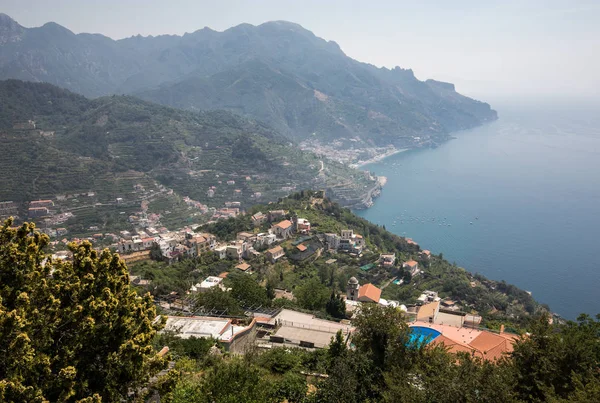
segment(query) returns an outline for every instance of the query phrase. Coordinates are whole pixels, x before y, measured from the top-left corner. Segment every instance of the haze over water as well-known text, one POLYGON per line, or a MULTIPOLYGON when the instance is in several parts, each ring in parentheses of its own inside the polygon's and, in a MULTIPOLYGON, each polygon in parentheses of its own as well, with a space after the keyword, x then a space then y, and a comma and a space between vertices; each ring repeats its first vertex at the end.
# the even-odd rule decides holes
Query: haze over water
POLYGON ((559 107, 497 107, 500 116, 499 120, 485 126, 455 134, 457 138, 435 149, 416 150, 399 154, 364 168, 388 177, 388 183, 373 207, 358 214, 400 235, 413 238, 423 248, 445 257, 472 272, 478 272, 492 279, 504 280, 532 292, 535 298, 566 318, 573 319, 582 312, 594 315, 600 311, 600 119, 595 108, 559 107))

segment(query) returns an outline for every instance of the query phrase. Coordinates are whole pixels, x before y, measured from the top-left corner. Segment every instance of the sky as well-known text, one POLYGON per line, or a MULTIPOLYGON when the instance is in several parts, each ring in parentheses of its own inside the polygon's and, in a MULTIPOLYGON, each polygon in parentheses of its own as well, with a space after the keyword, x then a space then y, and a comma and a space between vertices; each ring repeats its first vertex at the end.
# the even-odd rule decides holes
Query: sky
POLYGON ((274 20, 285 20, 298 23, 323 38, 336 41, 348 56, 378 66, 411 68, 420 80, 431 78, 455 83, 459 92, 486 100, 507 99, 600 99, 600 4, 600 0, 476 0, 439 0, 419 1, 389 0, 300 0, 100 0, 0 0, 0 12, 4 12, 26 27, 40 26, 51 20, 77 33, 83 32, 100 33, 115 39, 138 35, 182 34, 206 27, 221 31, 241 23, 257 24, 274 20))

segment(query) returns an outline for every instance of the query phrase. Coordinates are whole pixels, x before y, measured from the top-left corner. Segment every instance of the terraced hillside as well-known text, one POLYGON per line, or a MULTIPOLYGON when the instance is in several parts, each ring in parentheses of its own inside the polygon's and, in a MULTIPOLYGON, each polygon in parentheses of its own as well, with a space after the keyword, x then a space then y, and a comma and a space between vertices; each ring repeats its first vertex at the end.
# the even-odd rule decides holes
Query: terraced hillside
POLYGON ((194 113, 152 104, 130 96, 112 96, 91 100, 47 84, 8 80, 0 83, 0 164, 3 174, 0 179, 0 200, 11 200, 21 203, 37 198, 50 198, 58 194, 95 191, 98 202, 109 201, 132 191, 134 184, 156 182, 174 190, 178 194, 220 208, 225 201, 239 201, 247 205, 258 199, 268 201, 288 194, 291 190, 310 187, 329 188, 344 183, 359 197, 375 183, 361 172, 332 162, 322 160, 314 154, 301 151, 289 140, 263 124, 240 117, 229 112, 217 111, 194 113))

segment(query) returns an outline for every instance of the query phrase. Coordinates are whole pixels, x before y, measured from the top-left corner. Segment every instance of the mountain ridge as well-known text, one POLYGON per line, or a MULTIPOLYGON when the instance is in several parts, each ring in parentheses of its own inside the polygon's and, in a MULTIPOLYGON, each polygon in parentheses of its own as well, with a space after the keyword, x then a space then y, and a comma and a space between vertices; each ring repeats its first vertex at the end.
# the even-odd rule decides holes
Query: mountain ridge
POLYGON ((152 102, 188 109, 228 109, 254 119, 260 119, 282 133, 298 141, 317 139, 326 142, 339 139, 354 139, 362 146, 391 144, 397 147, 414 147, 437 143, 449 139, 452 131, 470 128, 497 118, 497 114, 488 104, 460 95, 450 84, 445 87, 435 80, 419 81, 410 69, 378 67, 349 58, 336 42, 321 38, 298 24, 285 21, 270 21, 258 25, 240 24, 220 32, 206 27, 184 35, 136 36, 115 40, 100 34, 76 34, 53 22, 38 28, 24 28, 6 16, 0 26, 0 80, 9 78, 48 82, 91 97, 115 94, 132 94, 152 102))

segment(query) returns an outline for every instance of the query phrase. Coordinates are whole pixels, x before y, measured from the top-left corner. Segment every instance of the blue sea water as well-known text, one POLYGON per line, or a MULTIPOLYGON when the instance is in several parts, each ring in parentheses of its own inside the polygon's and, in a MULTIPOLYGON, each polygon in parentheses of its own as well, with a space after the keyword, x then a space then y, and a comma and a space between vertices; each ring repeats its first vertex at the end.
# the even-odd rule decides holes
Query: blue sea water
POLYGON ((535 298, 566 318, 575 319, 579 313, 600 314, 600 118, 599 109, 570 107, 527 106, 498 108, 500 119, 484 126, 455 134, 456 138, 435 149, 411 150, 364 167, 388 178, 388 183, 372 208, 357 213, 370 221, 384 225, 394 233, 412 238, 424 248, 443 255, 447 259, 472 272, 477 272, 495 280, 504 280, 532 292, 535 298))

